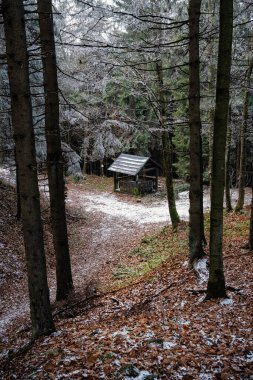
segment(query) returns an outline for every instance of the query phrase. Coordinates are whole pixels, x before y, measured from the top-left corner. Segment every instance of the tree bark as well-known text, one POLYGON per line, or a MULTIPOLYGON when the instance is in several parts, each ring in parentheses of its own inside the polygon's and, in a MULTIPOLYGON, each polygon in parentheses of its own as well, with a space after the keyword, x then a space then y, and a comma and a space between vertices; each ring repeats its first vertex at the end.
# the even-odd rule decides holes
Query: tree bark
POLYGON ((168 115, 167 109, 168 105, 167 97, 165 91, 164 86, 162 66, 162 62, 161 60, 156 63, 156 70, 158 82, 158 88, 159 110, 159 120, 162 130, 163 161, 168 203, 170 217, 173 228, 176 228, 180 222, 179 216, 177 212, 174 192, 173 181, 172 148, 171 150, 172 144, 170 137, 171 131, 170 132, 167 119, 172 117, 172 115, 168 115))
MULTIPOLYGON (((230 149, 231 141, 231 118, 229 115, 229 120, 227 130, 227 145, 226 149, 225 166, 225 190, 226 208, 227 212, 231 212, 233 209, 231 200, 230 189, 230 173, 229 169, 230 159, 230 153, 231 147, 230 149)), ((231 116, 231 109, 229 109, 229 113, 231 116)))
POLYGON ((246 140, 246 134, 248 123, 249 115, 249 111, 248 106, 249 108, 250 92, 251 76, 253 68, 253 59, 252 57, 247 71, 245 87, 245 92, 243 112, 243 122, 240 129, 240 160, 239 169, 238 192, 239 190, 238 199, 235 208, 235 212, 240 212, 243 208, 244 204, 245 186, 245 174, 246 154, 245 150, 246 140))
POLYGON ((19 177, 18 173, 19 173, 18 167, 18 163, 16 151, 16 144, 14 147, 15 163, 16 185, 16 195, 17 199, 16 212, 16 217, 19 222, 21 219, 21 205, 20 192, 19 177))
POLYGON ((172 162, 172 153, 171 146, 172 144, 169 137, 168 131, 163 131, 162 134, 163 156, 163 161, 165 174, 165 178, 167 194, 168 204, 169 210, 172 226, 175 230, 180 222, 180 220, 176 207, 173 183, 172 162))
POLYGON ((249 249, 252 250, 253 250, 253 187, 252 185, 252 190, 251 207, 251 214, 250 221, 249 238, 249 249))
POLYGON ((216 97, 214 127, 213 154, 212 177, 211 212, 210 221, 210 261, 209 276, 206 299, 222 297, 226 297, 225 279, 223 265, 222 245, 223 239, 223 203, 224 193, 225 171, 225 158, 226 140, 228 116, 229 102, 229 94, 232 44, 233 24, 233 0, 220 0, 220 7, 219 47, 218 56, 216 91, 216 97))
MULTIPOLYGON (((209 71, 208 79, 209 83, 208 87, 209 95, 213 96, 215 92, 215 86, 216 66, 214 60, 214 56, 216 56, 215 48, 215 44, 213 40, 208 42, 207 50, 208 48, 209 71)), ((213 134, 214 112, 214 106, 212 103, 208 112, 209 134, 209 159, 208 166, 209 178, 210 200, 211 198, 211 190, 212 178, 211 174, 212 170, 212 164, 213 156, 212 158, 213 144, 213 134)), ((207 4, 207 12, 214 17, 216 10, 215 0, 209 0, 207 4)), ((213 20, 212 23, 213 25, 213 20)))
POLYGON ((201 6, 201 0, 190 0, 189 3, 189 82, 189 114, 190 136, 190 190, 189 194, 190 200, 190 208, 189 212, 190 216, 189 227, 189 261, 191 266, 194 261, 203 257, 205 253, 203 249, 204 233, 203 200, 203 174, 202 151, 202 145, 200 107, 200 85, 199 62, 199 22, 201 6))
POLYGON ((27 51, 23 3, 22 0, 2 0, 2 10, 3 14, 6 43, 6 47, 12 114, 12 121, 16 146, 16 150, 19 186, 21 205, 21 211, 28 278, 28 282, 30 302, 30 309, 32 324, 32 330, 33 338, 52 332, 54 328, 50 305, 46 271, 46 264, 43 240, 43 232, 40 211, 40 206, 35 149, 35 144, 33 128, 32 111, 29 82, 27 51))
POLYGON ((59 123, 59 101, 58 90, 57 71, 55 49, 53 21, 52 4, 51 0, 37 0, 38 7, 40 31, 40 38, 43 68, 45 100, 45 128, 47 147, 47 165, 49 186, 50 200, 51 219, 53 234, 54 247, 56 258, 56 269, 57 289, 56 300, 66 299, 73 287, 67 230, 65 207, 63 164, 59 123))

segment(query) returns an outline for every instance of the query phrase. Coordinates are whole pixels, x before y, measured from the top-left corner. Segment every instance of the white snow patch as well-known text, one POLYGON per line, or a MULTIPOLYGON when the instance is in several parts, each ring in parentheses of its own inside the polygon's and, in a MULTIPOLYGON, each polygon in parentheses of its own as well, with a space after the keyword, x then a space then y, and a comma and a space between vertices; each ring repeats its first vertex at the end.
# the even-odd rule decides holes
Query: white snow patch
MULTIPOLYGON (((106 214, 116 217, 122 217, 138 224, 169 222, 169 214, 168 207, 165 201, 160 204, 155 204, 151 206, 147 206, 140 204, 132 204, 128 202, 120 200, 114 195, 105 193, 98 195, 81 195, 84 201, 84 206, 86 211, 97 210, 106 214)), ((71 193, 70 195, 70 201, 71 199, 71 193)))
POLYGON ((57 337, 61 335, 62 335, 62 331, 58 330, 59 331, 54 332, 49 336, 51 337, 57 337))
POLYGON ((121 363, 119 359, 115 359, 112 363, 114 365, 118 367, 121 367, 121 363))
POLYGON ((204 373, 200 373, 199 376, 199 380, 213 380, 213 374, 204 373))
POLYGON ((220 304, 222 306, 226 306, 233 305, 234 301, 230 298, 226 298, 222 300, 221 299, 220 304))
MULTIPOLYGON (((79 192, 78 197, 79 205, 83 205, 83 209, 87 212, 95 210, 114 217, 119 217, 141 225, 152 223, 156 224, 159 223, 170 223, 169 211, 167 201, 166 199, 161 200, 157 200, 150 204, 131 203, 122 199, 119 199, 116 195, 103 192, 99 194, 87 194, 79 192)), ((177 210, 179 215, 182 220, 189 220, 189 192, 183 192, 179 194, 179 198, 176 202, 177 210)), ((205 210, 209 209, 210 203, 210 197, 208 192, 205 191, 203 201, 205 210)), ((73 190, 69 190, 68 195, 67 202, 72 203, 76 203, 76 194, 73 190)), ((203 272, 203 282, 207 280, 207 279, 203 272)), ((184 266, 188 266, 188 262, 185 262, 184 266)))
MULTIPOLYGON (((90 211, 97 210, 111 216, 123 218, 141 225, 149 223, 169 223, 170 220, 167 200, 157 201, 149 205, 137 204, 133 204, 123 200, 119 200, 114 194, 102 193, 100 194, 94 194, 90 195, 82 194, 78 195, 81 202, 83 201, 83 206, 86 211, 90 211)), ((184 199, 179 199, 177 202, 177 210, 182 220, 188 220, 189 201, 184 199)), ((67 202, 72 203, 76 202, 71 195, 71 190, 68 194, 67 202)))
MULTIPOLYGON (((169 223, 170 219, 169 215, 168 204, 166 199, 152 203, 152 205, 134 204, 118 199, 114 194, 102 193, 100 194, 94 194, 90 195, 84 194, 79 194, 80 201, 83 201, 83 208, 87 211, 97 210, 106 214, 113 216, 123 217, 140 225, 142 225, 149 223, 169 223)), ((189 220, 189 191, 185 191, 178 194, 179 198, 176 202, 177 210, 179 215, 182 220, 189 220)), ((10 170, 0 166, 0 178, 4 178, 8 182, 15 185, 15 170, 10 170)), ((210 196, 207 190, 203 195, 203 205, 205 210, 209 209, 210 205, 210 196)), ((39 184, 40 190, 46 194, 48 193, 48 184, 46 179, 40 179, 39 184)), ((71 199, 71 192, 69 190, 67 202, 72 203, 77 202, 73 199, 71 199)), ((245 204, 250 204, 250 197, 245 197, 245 204)), ((238 193, 234 190, 233 197, 238 193)))
POLYGON ((29 310, 29 304, 24 302, 22 305, 18 306, 16 304, 15 308, 7 310, 5 315, 3 315, 1 316, 0 325, 0 336, 1 338, 5 335, 7 327, 11 325, 13 320, 14 320, 19 317, 28 314, 29 310))
POLYGON ((15 175, 15 170, 5 169, 7 168, 0 167, 0 178, 5 180, 8 184, 14 185, 16 184, 15 175))
POLYGON ((120 331, 117 331, 112 334, 112 337, 122 336, 128 343, 132 344, 133 342, 133 341, 129 336, 129 330, 128 328, 124 326, 120 331))
MULTIPOLYGON (((217 345, 221 338, 222 337, 218 334, 214 336, 212 336, 208 335, 205 331, 201 330, 199 331, 200 335, 202 335, 204 343, 209 346, 217 345)), ((218 359, 218 356, 217 357, 218 359)))
POLYGON ((200 303, 204 302, 206 296, 204 295, 205 296, 200 296, 196 303, 197 304, 202 304, 200 303))
POLYGON ((205 258, 203 259, 197 260, 194 264, 194 268, 199 278, 199 283, 202 284, 206 282, 207 282, 208 278, 209 272, 207 268, 207 259, 205 258))
MULTIPOLYGON (((182 326, 183 325, 190 325, 190 321, 183 318, 179 318, 174 320, 176 321, 178 325, 182 326)), ((186 301, 185 303, 187 303, 186 301)))
POLYGON ((172 342, 168 342, 164 341, 162 347, 163 345, 163 349, 171 349, 176 346, 176 343, 172 342))
MULTIPOLYGON (((138 376, 132 377, 126 376, 125 375, 124 380, 144 380, 148 378, 153 375, 150 372, 143 370, 139 372, 138 376)), ((157 377, 151 377, 155 380, 157 380, 157 377)))
POLYGON ((143 335, 143 339, 148 340, 154 337, 155 335, 153 331, 149 331, 147 332, 143 335))
POLYGON ((73 362, 75 362, 80 359, 80 357, 75 355, 69 355, 67 356, 62 360, 64 364, 68 365, 72 363, 73 362))
MULTIPOLYGON (((118 199, 114 194, 104 193, 106 192, 98 194, 91 194, 79 193, 78 197, 81 205, 83 200, 83 207, 85 211, 97 210, 106 214, 109 215, 127 219, 132 222, 142 225, 149 223, 169 223, 170 221, 167 199, 156 201, 151 204, 130 203, 121 199, 118 199)), ((182 220, 189 220, 189 191, 185 192, 179 193, 179 198, 176 202, 177 210, 179 215, 182 220)), ((210 206, 210 196, 208 192, 204 192, 203 199, 203 205, 205 210, 208 210, 210 206)), ((71 203, 75 203, 76 199, 74 191, 70 190, 68 194, 67 202, 71 203)), ((246 199, 245 204, 250 202, 250 199, 246 199)))
POLYGON ((246 357, 246 361, 249 363, 253 363, 253 351, 249 351, 248 353, 247 351, 246 357))
MULTIPOLYGON (((13 169, 8 168, 0 167, 0 179, 4 180, 7 184, 14 185, 16 185, 16 175, 15 168, 13 169)), ((40 191, 44 192, 47 195, 49 193, 48 180, 47 178, 39 178, 38 182, 39 184, 40 191)))
MULTIPOLYGON (((88 377, 88 373, 87 369, 81 369, 79 370, 75 370, 66 374, 65 373, 61 373, 56 376, 55 379, 56 380, 68 379, 68 380, 76 378, 77 375, 81 377, 78 377, 79 378, 84 378, 84 379, 88 377), (71 376, 75 376, 75 377, 71 377, 71 376)), ((42 371, 42 370, 40 371, 41 373, 42 371)), ((37 372, 38 374, 39 372, 39 371, 37 372)))

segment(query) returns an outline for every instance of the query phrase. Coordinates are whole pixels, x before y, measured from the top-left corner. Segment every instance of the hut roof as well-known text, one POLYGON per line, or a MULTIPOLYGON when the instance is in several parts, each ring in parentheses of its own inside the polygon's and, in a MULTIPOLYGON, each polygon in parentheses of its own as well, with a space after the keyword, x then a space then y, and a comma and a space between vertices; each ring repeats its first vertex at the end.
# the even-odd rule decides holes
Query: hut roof
POLYGON ((136 155, 124 154, 122 153, 113 163, 108 169, 109 170, 115 172, 131 175, 137 175, 147 162, 149 159, 149 157, 137 156, 136 155))

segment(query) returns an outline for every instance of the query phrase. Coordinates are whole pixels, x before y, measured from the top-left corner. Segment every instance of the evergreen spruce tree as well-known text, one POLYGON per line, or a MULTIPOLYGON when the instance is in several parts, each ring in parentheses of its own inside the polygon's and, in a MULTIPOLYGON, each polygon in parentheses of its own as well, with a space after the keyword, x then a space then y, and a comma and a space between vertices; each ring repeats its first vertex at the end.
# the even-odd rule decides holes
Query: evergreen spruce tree
POLYGON ((192 265, 194 261, 203 257, 204 253, 203 247, 204 235, 203 197, 203 175, 202 152, 202 146, 200 108, 200 80, 199 57, 199 22, 201 7, 201 0, 190 0, 189 3, 189 82, 189 112, 190 134, 190 190, 189 194, 190 200, 190 208, 189 212, 190 216, 189 227, 189 257, 190 265, 192 265))
POLYGON ((214 124, 213 149, 212 177, 211 200, 210 231, 210 262, 209 275, 206 299, 224 297, 226 296, 225 279, 223 265, 222 245, 223 237, 223 203, 224 193, 225 171, 225 157, 227 128, 229 105, 229 92, 230 80, 231 60, 232 46, 233 24, 233 0, 220 0, 220 6, 219 45, 216 90, 216 98, 214 124))
POLYGON ((252 252, 253 248, 253 187, 252 185, 252 190, 251 207, 251 214, 250 221, 249 238, 249 248, 252 252))
POLYGON ((171 123, 167 122, 172 118, 172 110, 169 106, 169 101, 164 87, 162 62, 161 59, 156 63, 156 68, 158 87, 159 113, 159 120, 162 131, 162 138, 163 158, 164 172, 166 185, 167 195, 168 204, 171 221, 173 228, 176 228, 180 222, 180 219, 176 207, 175 197, 173 185, 173 169, 171 133, 171 123))
POLYGON ((45 254, 43 240, 43 233, 40 210, 40 201, 37 177, 37 172, 31 101, 29 82, 28 57, 26 41, 24 9, 22 0, 2 0, 2 8, 4 23, 9 82, 11 101, 12 122, 15 142, 20 201, 27 269, 31 319, 32 323, 32 334, 34 339, 42 335, 51 333, 54 329, 54 325, 51 312, 47 279, 45 254))
POLYGON ((59 101, 58 90, 57 71, 55 49, 53 21, 52 3, 51 0, 37 0, 38 8, 40 31, 40 37, 43 69, 45 100, 45 129, 47 148, 47 163, 49 187, 50 199, 51 221, 52 225, 54 247, 56 258, 56 269, 57 289, 56 300, 66 299, 73 287, 67 230, 65 206, 63 166, 63 161, 61 149, 61 141, 59 125, 59 101))

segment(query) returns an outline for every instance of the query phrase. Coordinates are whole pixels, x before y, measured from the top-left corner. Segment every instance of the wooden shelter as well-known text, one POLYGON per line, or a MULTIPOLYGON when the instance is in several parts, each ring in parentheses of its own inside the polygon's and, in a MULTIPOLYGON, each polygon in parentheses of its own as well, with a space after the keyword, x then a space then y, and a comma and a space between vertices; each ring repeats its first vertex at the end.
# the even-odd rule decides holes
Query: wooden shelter
POLYGON ((120 155, 107 170, 114 172, 114 191, 136 195, 141 195, 145 193, 150 193, 157 190, 158 184, 158 174, 160 167, 150 157, 146 157, 138 156, 127 154, 120 154, 120 155))

